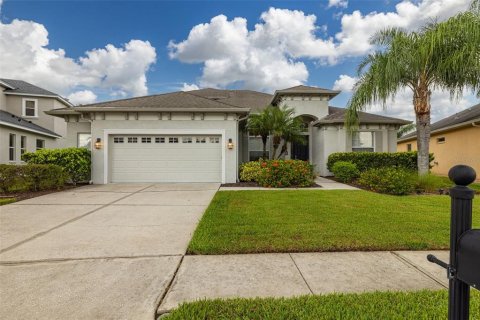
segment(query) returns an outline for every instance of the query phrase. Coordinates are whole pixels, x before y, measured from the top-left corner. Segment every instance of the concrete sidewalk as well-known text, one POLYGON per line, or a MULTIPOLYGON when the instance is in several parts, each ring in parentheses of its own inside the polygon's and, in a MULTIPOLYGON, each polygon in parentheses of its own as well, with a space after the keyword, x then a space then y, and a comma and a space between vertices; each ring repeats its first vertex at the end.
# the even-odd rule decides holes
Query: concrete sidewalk
POLYGON ((202 299, 244 297, 287 297, 311 294, 326 294, 336 292, 342 293, 372 291, 438 289, 446 288, 448 284, 445 271, 441 268, 428 262, 425 257, 431 252, 444 260, 448 260, 448 251, 388 251, 386 252, 344 252, 265 254, 209 256, 185 256, 170 288, 158 309, 158 314, 166 313, 182 303, 202 299))

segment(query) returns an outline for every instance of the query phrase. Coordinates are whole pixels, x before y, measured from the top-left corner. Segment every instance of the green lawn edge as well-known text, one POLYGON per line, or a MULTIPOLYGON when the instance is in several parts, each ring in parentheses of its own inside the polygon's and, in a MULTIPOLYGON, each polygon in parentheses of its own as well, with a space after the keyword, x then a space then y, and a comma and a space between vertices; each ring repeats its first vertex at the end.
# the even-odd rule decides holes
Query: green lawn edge
MULTIPOLYGON (((317 319, 341 319, 345 320, 362 319, 447 319, 448 303, 448 290, 431 291, 423 290, 408 292, 379 292, 299 296, 291 298, 257 298, 249 299, 245 298, 204 300, 182 304, 167 316, 161 318, 170 320, 185 319, 195 320, 206 319, 284 319, 312 320, 317 319)), ((470 308, 470 319, 480 319, 480 293, 472 289, 470 308)))

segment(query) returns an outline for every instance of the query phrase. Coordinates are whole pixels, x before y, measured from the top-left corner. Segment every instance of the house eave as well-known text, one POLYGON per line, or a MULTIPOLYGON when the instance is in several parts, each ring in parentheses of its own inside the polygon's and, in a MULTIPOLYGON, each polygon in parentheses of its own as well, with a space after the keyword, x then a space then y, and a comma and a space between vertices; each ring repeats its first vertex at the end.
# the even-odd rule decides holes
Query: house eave
POLYGON ((58 100, 64 104, 70 107, 74 107, 74 105, 67 100, 60 96, 56 95, 48 95, 38 94, 24 93, 14 92, 4 91, 4 94, 8 95, 25 96, 34 97, 38 97, 53 98, 58 100))
POLYGON ((0 121, 0 125, 1 125, 17 129, 25 131, 30 132, 37 134, 54 138, 61 138, 61 136, 59 135, 46 133, 41 131, 29 128, 22 126, 15 125, 8 122, 0 121))

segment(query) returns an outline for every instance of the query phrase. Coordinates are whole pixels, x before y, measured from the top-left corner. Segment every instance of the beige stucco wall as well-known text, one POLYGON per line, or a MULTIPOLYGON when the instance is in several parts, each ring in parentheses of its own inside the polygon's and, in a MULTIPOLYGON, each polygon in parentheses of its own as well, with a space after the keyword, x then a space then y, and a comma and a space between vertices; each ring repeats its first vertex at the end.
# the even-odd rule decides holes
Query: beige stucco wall
POLYGON ((0 86, 0 110, 2 110, 6 111, 6 96, 3 91, 4 89, 4 88, 0 86))
MULTIPOLYGON (((458 164, 464 164, 473 167, 477 173, 478 180, 480 180, 480 128, 478 127, 469 126, 447 132, 432 134, 430 141, 430 152, 434 154, 435 158, 431 171, 437 174, 446 176, 451 167, 458 164), (446 138, 444 143, 438 143, 436 139, 442 137, 446 138)), ((407 145, 411 144, 413 152, 417 150, 416 140, 410 140, 412 141, 399 142, 397 147, 399 151, 407 151, 407 145)))
POLYGON ((36 139, 41 139, 45 141, 45 148, 56 148, 57 144, 57 139, 49 137, 36 134, 30 132, 4 126, 0 126, 0 163, 13 163, 18 164, 22 163, 21 161, 20 150, 21 136, 27 136, 27 144, 26 148, 27 152, 32 152, 36 151, 36 139), (9 161, 9 136, 11 133, 16 135, 16 161, 13 162, 9 161))
POLYGON ((329 100, 328 96, 320 97, 310 97, 290 96, 286 96, 282 98, 278 106, 284 106, 286 105, 294 109, 296 115, 310 115, 318 119, 325 117, 328 113, 328 104, 329 100))
MULTIPOLYGON (((92 179, 94 184, 101 184, 105 183, 105 176, 107 177, 106 182, 110 181, 108 170, 105 166, 105 162, 109 165, 105 158, 106 153, 108 156, 108 135, 113 134, 132 133, 134 129, 141 134, 168 134, 168 132, 176 132, 173 134, 182 135, 178 132, 185 132, 184 134, 194 134, 193 132, 209 134, 217 134, 224 131, 223 149, 225 147, 225 183, 233 183, 237 181, 237 171, 238 163, 237 159, 238 145, 238 138, 237 121, 239 115, 219 113, 195 114, 192 121, 192 113, 172 113, 171 115, 166 113, 161 116, 159 113, 131 113, 126 120, 126 113, 96 113, 91 123, 92 142, 96 141, 97 137, 101 139, 104 146, 102 149, 92 149, 92 179), (233 150, 227 148, 228 139, 232 139, 235 146, 233 150)), ((87 124, 68 122, 69 128, 67 137, 68 145, 76 141, 76 134, 87 128, 87 124)), ((192 153, 192 157, 196 156, 192 153)))
MULTIPOLYGON (((352 136, 346 129, 343 124, 332 124, 330 125, 324 125, 320 127, 314 127, 312 131, 313 137, 312 155, 313 163, 318 174, 322 176, 330 176, 333 174, 327 170, 327 163, 329 155, 336 152, 352 152, 352 136)), ((374 148, 375 152, 397 152, 396 138, 397 126, 393 125, 369 124, 364 124, 359 126, 359 131, 374 132, 374 148)))

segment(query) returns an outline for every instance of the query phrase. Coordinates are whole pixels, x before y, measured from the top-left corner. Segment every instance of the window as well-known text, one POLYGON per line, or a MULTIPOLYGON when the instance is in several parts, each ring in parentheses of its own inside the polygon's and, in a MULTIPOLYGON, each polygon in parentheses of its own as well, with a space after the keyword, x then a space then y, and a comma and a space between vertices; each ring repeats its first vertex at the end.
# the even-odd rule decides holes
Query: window
POLYGON ((352 137, 352 151, 355 152, 374 152, 374 132, 355 132, 352 137))
POLYGON ((220 143, 220 138, 218 137, 210 137, 210 143, 220 143))
POLYGON ((16 159, 16 135, 14 134, 10 134, 9 137, 9 161, 15 161, 16 159))
POLYGON ((412 151, 412 144, 407 144, 407 151, 410 151, 408 152, 412 151))
POLYGON ((444 142, 446 141, 445 137, 440 137, 436 139, 438 144, 446 143, 444 142))
MULTIPOLYGON (((256 161, 261 158, 263 157, 263 145, 262 138, 258 136, 249 136, 248 142, 249 160, 250 161, 256 161)), ((269 148, 270 144, 269 142, 269 138, 267 138, 267 150, 266 155, 268 159, 269 156, 269 148)))
POLYGON ((169 137, 169 143, 178 143, 179 141, 178 137, 169 137))
POLYGON ((27 141, 27 137, 25 136, 21 136, 20 145, 20 155, 23 155, 26 151, 27 141))
POLYGON ((78 133, 77 136, 77 147, 91 149, 91 134, 89 133, 78 133))
POLYGON ((142 137, 141 140, 142 143, 151 143, 152 141, 151 137, 142 137))
POLYGON ((155 143, 165 143, 165 137, 155 137, 155 143))
POLYGON ((124 143, 124 137, 114 137, 113 141, 115 142, 113 143, 124 143))
POLYGON ((206 143, 206 137, 196 137, 196 143, 206 143))
POLYGON ((138 138, 136 137, 128 137, 128 143, 136 143, 138 142, 138 138))
POLYGON ((193 141, 192 137, 183 137, 182 139, 182 143, 192 143, 193 141))
POLYGON ((36 142, 36 150, 40 150, 45 148, 45 140, 39 139, 37 139, 36 142))
POLYGON ((34 99, 23 99, 23 116, 26 117, 38 117, 38 112, 37 108, 38 100, 34 99))

